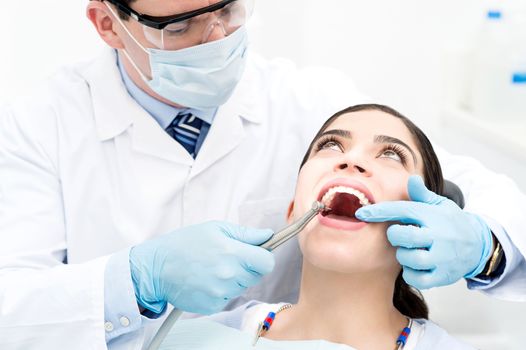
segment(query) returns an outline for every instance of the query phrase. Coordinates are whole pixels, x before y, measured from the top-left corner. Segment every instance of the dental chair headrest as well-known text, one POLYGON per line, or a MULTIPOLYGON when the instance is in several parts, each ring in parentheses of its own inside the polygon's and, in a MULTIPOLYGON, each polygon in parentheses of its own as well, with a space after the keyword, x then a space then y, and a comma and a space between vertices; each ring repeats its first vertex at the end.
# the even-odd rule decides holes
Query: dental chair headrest
POLYGON ((446 197, 456 203, 459 207, 463 209, 465 205, 464 197, 461 190, 460 189, 456 184, 448 180, 444 180, 444 187, 443 196, 446 197))

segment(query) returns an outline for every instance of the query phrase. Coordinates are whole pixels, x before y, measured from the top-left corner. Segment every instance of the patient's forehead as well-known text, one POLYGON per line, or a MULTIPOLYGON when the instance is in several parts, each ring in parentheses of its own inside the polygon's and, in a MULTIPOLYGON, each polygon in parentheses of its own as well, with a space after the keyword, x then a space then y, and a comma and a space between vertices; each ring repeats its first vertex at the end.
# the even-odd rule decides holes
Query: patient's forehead
POLYGON ((334 121, 328 126, 327 130, 336 129, 341 129, 349 131, 358 138, 366 138, 370 137, 370 142, 375 135, 383 135, 395 137, 403 141, 412 147, 415 152, 418 151, 412 135, 402 120, 387 113, 381 111, 371 110, 361 111, 348 113, 341 116, 334 121))

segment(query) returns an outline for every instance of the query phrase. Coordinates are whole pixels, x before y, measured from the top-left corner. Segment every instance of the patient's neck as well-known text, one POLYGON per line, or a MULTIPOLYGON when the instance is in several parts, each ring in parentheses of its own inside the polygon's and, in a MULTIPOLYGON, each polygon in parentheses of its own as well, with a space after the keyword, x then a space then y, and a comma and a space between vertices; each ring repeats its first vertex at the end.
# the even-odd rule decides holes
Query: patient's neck
POLYGON ((397 337, 407 323, 407 319, 394 307, 392 302, 395 279, 395 274, 384 271, 376 273, 346 274, 318 269, 304 260, 302 280, 298 303, 281 315, 277 316, 273 333, 269 334, 269 338, 295 340, 322 339, 338 343, 346 344, 362 350, 385 348, 389 349, 393 348, 397 337))

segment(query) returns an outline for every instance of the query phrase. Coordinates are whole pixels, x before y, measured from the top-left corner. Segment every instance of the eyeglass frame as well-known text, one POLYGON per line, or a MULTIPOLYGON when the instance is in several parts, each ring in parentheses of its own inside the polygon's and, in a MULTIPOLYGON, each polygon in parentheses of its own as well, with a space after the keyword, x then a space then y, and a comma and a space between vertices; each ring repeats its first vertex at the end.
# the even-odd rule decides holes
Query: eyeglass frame
POLYGON ((94 0, 97 1, 107 1, 117 7, 117 9, 142 24, 155 29, 162 30, 167 26, 174 23, 181 22, 206 13, 211 13, 223 8, 231 3, 240 0, 223 0, 217 3, 196 10, 190 11, 175 15, 158 17, 156 16, 151 16, 137 12, 127 5, 118 0, 94 0))

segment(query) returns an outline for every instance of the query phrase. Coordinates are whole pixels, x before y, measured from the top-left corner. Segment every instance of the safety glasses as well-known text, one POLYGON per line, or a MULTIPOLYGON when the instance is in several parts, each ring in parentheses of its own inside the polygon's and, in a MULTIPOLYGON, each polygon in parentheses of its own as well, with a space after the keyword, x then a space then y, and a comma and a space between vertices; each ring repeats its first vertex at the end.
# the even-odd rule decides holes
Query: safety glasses
POLYGON ((151 44, 160 49, 169 50, 176 50, 205 43, 215 28, 219 28, 225 36, 230 34, 246 23, 252 13, 254 5, 254 0, 223 0, 206 7, 183 13, 168 16, 158 17, 142 14, 136 11, 120 0, 98 0, 101 1, 106 1, 112 4, 122 13, 129 16, 143 25, 145 37, 151 44))

